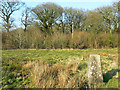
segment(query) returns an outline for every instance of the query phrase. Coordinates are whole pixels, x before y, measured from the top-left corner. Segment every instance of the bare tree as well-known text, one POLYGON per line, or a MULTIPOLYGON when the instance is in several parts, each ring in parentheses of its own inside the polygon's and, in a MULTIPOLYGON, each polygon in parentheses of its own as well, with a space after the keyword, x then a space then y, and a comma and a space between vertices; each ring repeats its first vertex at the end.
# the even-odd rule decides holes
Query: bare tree
POLYGON ((42 4, 42 5, 35 7, 37 8, 32 9, 32 10, 37 18, 37 20, 39 20, 41 24, 41 28, 42 27, 44 32, 50 33, 49 29, 50 31, 50 27, 51 29, 54 23, 55 25, 56 21, 58 21, 61 17, 63 12, 63 8, 53 3, 45 3, 47 4, 42 4))
POLYGON ((11 16, 14 12, 20 9, 25 3, 17 1, 15 2, 11 2, 3 1, 5 2, 0 2, 0 17, 2 18, 3 22, 2 24, 3 26, 7 31, 8 33, 10 29, 11 28, 14 21, 14 20, 11 16))
POLYGON ((30 25, 33 19, 30 15, 31 11, 31 9, 30 8, 26 8, 24 12, 22 14, 21 21, 25 28, 24 29, 25 33, 29 24, 30 25))
POLYGON ((66 23, 68 23, 69 27, 71 33, 73 33, 73 29, 80 29, 81 27, 81 25, 80 25, 82 22, 84 18, 83 17, 84 13, 83 10, 79 10, 71 8, 65 8, 64 13, 65 14, 64 18, 66 23), (73 26, 74 26, 74 27, 73 28, 73 26))
POLYGON ((104 23, 104 27, 105 29, 104 28, 105 33, 109 32, 112 33, 111 27, 112 23, 113 13, 114 15, 113 10, 114 9, 110 6, 106 6, 108 7, 102 7, 98 9, 98 11, 101 15, 103 18, 104 23))

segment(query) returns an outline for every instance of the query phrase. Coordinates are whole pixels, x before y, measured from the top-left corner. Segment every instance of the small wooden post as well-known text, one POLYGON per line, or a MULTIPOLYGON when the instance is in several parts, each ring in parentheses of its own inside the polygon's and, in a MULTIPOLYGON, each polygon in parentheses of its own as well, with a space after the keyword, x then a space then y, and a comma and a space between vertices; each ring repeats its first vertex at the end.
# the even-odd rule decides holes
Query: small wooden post
POLYGON ((102 76, 101 66, 100 55, 92 54, 94 55, 90 55, 88 63, 88 72, 87 70, 88 81, 89 87, 91 84, 95 84, 98 83, 103 82, 103 74, 102 76))

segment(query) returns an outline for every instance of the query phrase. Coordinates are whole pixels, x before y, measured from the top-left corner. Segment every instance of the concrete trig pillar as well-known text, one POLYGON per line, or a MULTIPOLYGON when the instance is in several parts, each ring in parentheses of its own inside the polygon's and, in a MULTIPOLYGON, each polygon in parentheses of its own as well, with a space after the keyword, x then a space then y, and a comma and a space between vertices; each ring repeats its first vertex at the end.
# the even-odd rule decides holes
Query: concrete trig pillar
POLYGON ((88 82, 88 83, 90 87, 90 84, 94 84, 98 83, 103 82, 103 77, 101 69, 101 66, 100 55, 92 54, 94 55, 90 55, 88 63, 88 72, 87 70, 88 82))

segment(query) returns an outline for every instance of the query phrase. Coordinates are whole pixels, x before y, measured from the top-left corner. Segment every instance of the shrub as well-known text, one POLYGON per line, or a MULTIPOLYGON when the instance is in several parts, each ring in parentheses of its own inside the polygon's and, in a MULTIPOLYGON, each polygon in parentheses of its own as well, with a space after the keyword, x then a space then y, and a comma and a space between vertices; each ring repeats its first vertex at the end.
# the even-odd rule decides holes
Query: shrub
POLYGON ((40 30, 39 28, 31 26, 31 28, 28 28, 27 32, 23 32, 25 31, 21 28, 19 28, 15 30, 8 32, 3 32, 2 35, 2 41, 3 49, 7 49, 20 48, 38 48, 47 49, 51 49, 56 48, 54 49, 61 48, 72 48, 76 49, 76 48, 80 49, 91 48, 114 48, 118 47, 118 34, 116 33, 111 34, 107 33, 106 34, 102 32, 97 34, 92 33, 90 32, 75 30, 73 33, 73 38, 71 33, 65 33, 53 30, 51 34, 47 34, 41 31, 40 30))

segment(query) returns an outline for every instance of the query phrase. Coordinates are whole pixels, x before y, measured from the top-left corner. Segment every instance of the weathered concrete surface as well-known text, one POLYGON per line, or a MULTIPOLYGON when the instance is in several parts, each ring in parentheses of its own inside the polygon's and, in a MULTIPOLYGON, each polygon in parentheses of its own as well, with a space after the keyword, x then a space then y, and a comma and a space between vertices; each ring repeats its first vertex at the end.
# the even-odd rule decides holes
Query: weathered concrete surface
POLYGON ((94 55, 90 55, 88 63, 88 69, 87 73, 88 79, 88 83, 89 85, 95 83, 93 84, 103 82, 103 77, 101 69, 101 66, 100 55, 92 54, 94 55))

